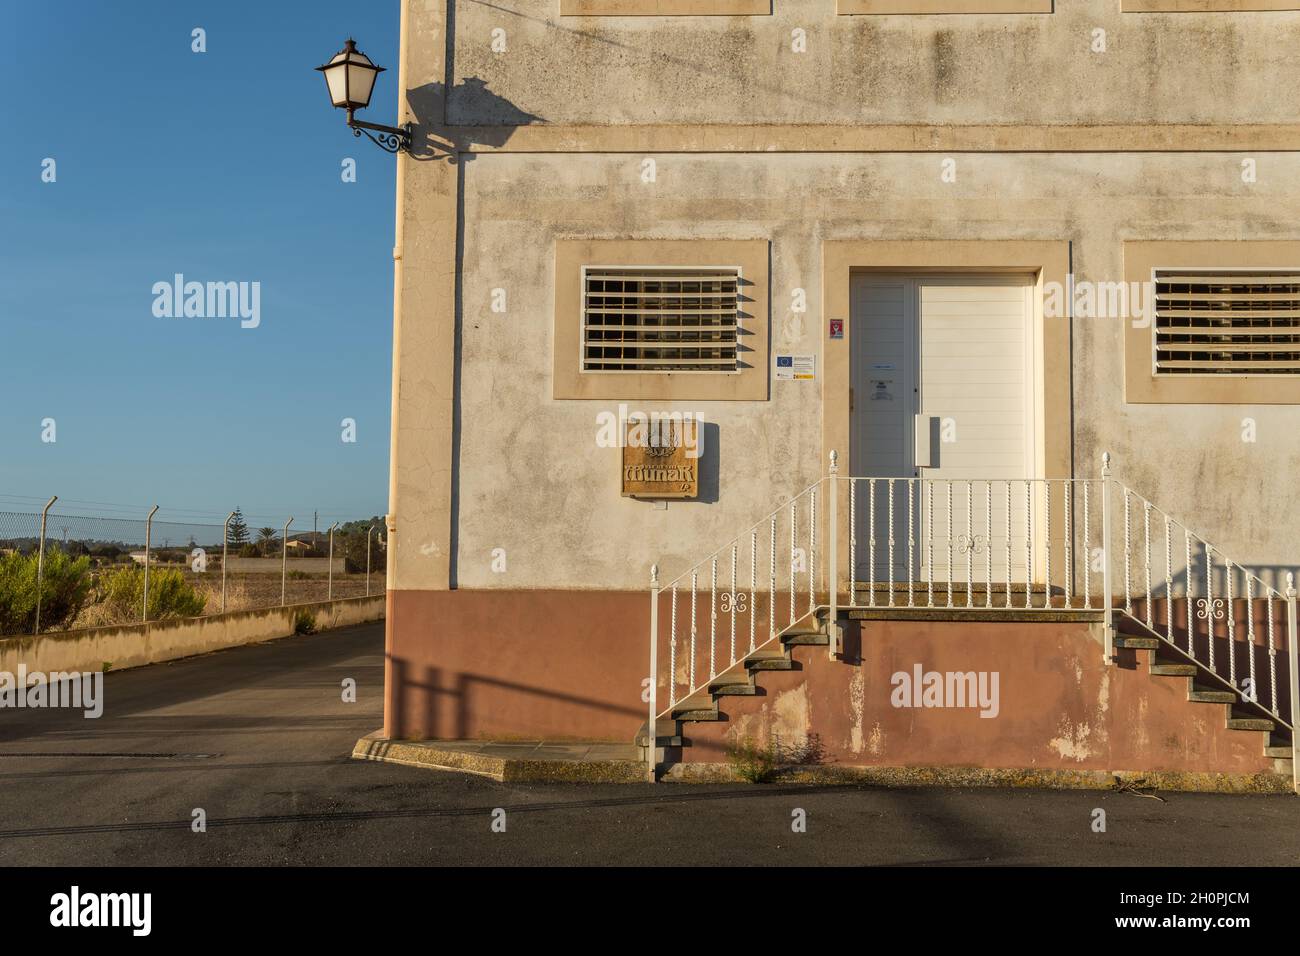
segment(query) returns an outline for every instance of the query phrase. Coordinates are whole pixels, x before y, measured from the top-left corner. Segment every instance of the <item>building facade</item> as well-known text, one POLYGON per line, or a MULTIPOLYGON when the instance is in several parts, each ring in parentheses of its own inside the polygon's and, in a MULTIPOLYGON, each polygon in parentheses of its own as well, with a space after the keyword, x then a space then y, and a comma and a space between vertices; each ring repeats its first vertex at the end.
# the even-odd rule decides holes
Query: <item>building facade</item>
MULTIPOLYGON (((393 738, 558 737, 630 740, 646 720, 651 685, 661 711, 699 680, 680 671, 688 654, 734 656, 734 606, 742 604, 740 653, 790 626, 808 574, 811 608, 877 603, 875 588, 960 608, 1014 593, 1064 611, 1106 587, 1177 649, 1184 612, 1227 595, 1228 618, 1255 641, 1232 668, 1280 666, 1286 708, 1285 575, 1300 563, 1300 122, 1300 2, 1264 0, 512 0, 491 4, 404 0, 399 78, 415 148, 399 158, 385 735, 393 738), (671 433, 695 442, 670 470, 626 470, 629 424, 663 414, 691 424, 671 433), (1110 504, 1116 540, 1099 566, 1101 494, 1082 500, 1108 451, 1121 492, 1110 504), (650 565, 680 589, 658 610, 667 638, 649 680, 650 565), (820 507, 800 494, 825 478, 834 451, 840 475, 886 483, 823 489, 820 507), (681 481, 677 494, 629 491, 629 477, 681 481), (837 498, 837 564, 829 565, 829 495, 837 498), (681 642, 692 611, 711 648, 681 642), (1247 596, 1235 561, 1259 581, 1247 596)), ((807 682, 734 702, 755 733, 819 734, 839 762, 916 763, 1256 772, 1267 763, 1219 729, 1191 732, 1195 717, 1088 650, 1096 621, 1043 618, 1006 624, 878 614, 831 638, 870 663, 838 679, 806 664, 807 682), (907 746, 871 745, 913 733, 890 698, 889 675, 911 669, 910 648, 928 647, 958 670, 995 671, 1024 746, 1007 746, 1005 723, 975 719, 967 751, 916 736, 907 746), (1171 745, 1109 742, 1139 710, 1171 745)), ((737 721, 696 729, 723 748, 737 721)))

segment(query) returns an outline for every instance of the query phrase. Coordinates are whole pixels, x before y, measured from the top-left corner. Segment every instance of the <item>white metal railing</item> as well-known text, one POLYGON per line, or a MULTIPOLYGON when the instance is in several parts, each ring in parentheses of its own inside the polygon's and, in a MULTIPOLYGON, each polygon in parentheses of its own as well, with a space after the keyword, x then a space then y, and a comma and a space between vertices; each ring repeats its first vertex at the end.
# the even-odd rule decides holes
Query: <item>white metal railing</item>
MULTIPOLYGON (((1106 664, 1113 663, 1117 618, 1133 622, 1293 730, 1298 698, 1296 593, 1290 572, 1283 590, 1236 562, 1111 476, 1107 453, 1099 479, 891 478, 840 476, 834 451, 828 473, 742 533, 665 584, 658 582, 658 564, 651 569, 650 660, 648 731, 652 745, 656 724, 686 703, 713 706, 707 688, 731 676, 746 681, 744 661, 799 626, 822 627, 817 612, 825 610, 831 657, 838 651, 840 608, 903 616, 910 611, 941 609, 957 615, 1092 612, 1104 621, 1106 664), (1279 648, 1286 639, 1286 678, 1279 678, 1279 648), (661 679, 659 661, 667 663, 667 678, 661 679)), ((655 779, 655 746, 647 746, 649 779, 655 779)), ((1296 790, 1300 793, 1300 759, 1296 759, 1296 790)))
POLYGON ((848 508, 848 561, 839 576, 847 577, 847 606, 854 608, 909 608, 996 611, 1101 610, 1101 600, 1093 595, 1093 549, 1102 547, 1100 481, 1091 479, 921 479, 847 477, 835 483, 848 508))
POLYGON ((1116 540, 1113 555, 1123 581, 1114 606, 1124 617, 1204 669, 1206 673, 1268 713, 1276 721, 1294 732, 1296 698, 1296 597, 1293 573, 1285 572, 1285 583, 1281 589, 1265 581, 1257 572, 1238 563, 1175 518, 1123 484, 1115 482, 1116 518, 1122 521, 1122 536, 1116 540), (1279 651, 1286 655, 1288 674, 1278 675, 1279 651), (1285 701, 1279 681, 1286 682, 1285 701))
MULTIPOLYGON (((813 614, 818 608, 821 569, 817 558, 819 497, 823 499, 828 480, 823 477, 701 561, 662 585, 657 583, 657 565, 653 570, 652 622, 662 615, 667 626, 665 635, 652 623, 652 648, 655 652, 663 642, 668 669, 667 706, 657 710, 654 685, 651 689, 651 718, 663 718, 679 705, 813 614)), ((657 679, 656 658, 652 657, 652 672, 657 679)))

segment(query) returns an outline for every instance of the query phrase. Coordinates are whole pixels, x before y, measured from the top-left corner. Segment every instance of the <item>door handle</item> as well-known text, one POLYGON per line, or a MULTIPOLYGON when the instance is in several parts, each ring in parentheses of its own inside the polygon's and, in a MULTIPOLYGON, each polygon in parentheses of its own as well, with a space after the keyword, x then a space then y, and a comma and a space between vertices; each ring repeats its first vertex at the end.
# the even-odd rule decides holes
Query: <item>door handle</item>
POLYGON ((916 467, 939 468, 940 417, 917 414, 914 418, 914 452, 916 467))

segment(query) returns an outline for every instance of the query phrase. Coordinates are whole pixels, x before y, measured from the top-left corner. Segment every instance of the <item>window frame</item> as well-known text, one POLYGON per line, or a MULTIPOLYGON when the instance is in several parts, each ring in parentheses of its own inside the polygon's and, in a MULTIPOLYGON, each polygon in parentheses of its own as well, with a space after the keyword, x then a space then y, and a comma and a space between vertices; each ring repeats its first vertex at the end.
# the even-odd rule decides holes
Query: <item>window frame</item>
MULTIPOLYGON (((1151 298, 1149 324, 1143 325, 1127 319, 1123 330, 1125 401, 1131 404, 1300 404, 1300 376, 1269 374, 1195 374, 1157 375, 1154 368, 1156 335, 1155 298, 1151 298)), ((1156 271, 1221 269, 1235 272, 1274 269, 1291 271, 1300 270, 1300 241, 1215 240, 1201 241, 1172 240, 1168 241, 1125 241, 1123 250, 1125 283, 1154 283, 1156 271)))
POLYGON ((770 329, 769 278, 770 243, 767 239, 722 240, 660 239, 556 239, 554 257, 554 313, 552 319, 552 394, 554 399, 768 401, 769 394, 770 329), (584 369, 582 349, 585 321, 584 268, 672 267, 695 268, 724 267, 738 269, 737 370, 710 372, 682 371, 617 371, 584 369))
POLYGON ((1121 0, 1121 13, 1230 13, 1253 12, 1282 12, 1300 10, 1300 0, 1121 0))
POLYGON ((771 16, 773 0, 560 0, 560 16, 587 17, 711 16, 771 16))
POLYGON ((904 15, 913 16, 991 14, 1050 14, 1054 12, 1053 0, 837 0, 836 11, 838 15, 904 15))

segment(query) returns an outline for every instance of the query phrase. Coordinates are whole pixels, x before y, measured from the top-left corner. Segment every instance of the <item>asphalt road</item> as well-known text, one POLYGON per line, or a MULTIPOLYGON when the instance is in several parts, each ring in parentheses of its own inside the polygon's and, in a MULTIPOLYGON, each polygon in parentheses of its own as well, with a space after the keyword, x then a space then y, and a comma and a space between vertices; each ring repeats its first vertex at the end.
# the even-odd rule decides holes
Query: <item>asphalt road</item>
POLYGON ((1124 793, 965 789, 897 790, 843 787, 636 785, 507 785, 471 776, 355 761, 348 756, 354 741, 381 724, 382 624, 295 638, 107 675, 105 715, 94 721, 66 711, 0 710, 0 865, 364 864, 379 865, 681 864, 1002 865, 1294 865, 1300 857, 1300 802, 1289 796, 1164 795, 1165 802, 1124 793), (190 825, 195 807, 205 810, 208 832, 195 833, 190 825), (345 677, 357 681, 357 703, 341 700, 345 677), (1093 809, 1106 810, 1106 833, 1092 832, 1093 809), (792 813, 806 811, 806 833, 791 832, 792 813), (505 832, 492 832, 493 810, 505 809, 505 832))

